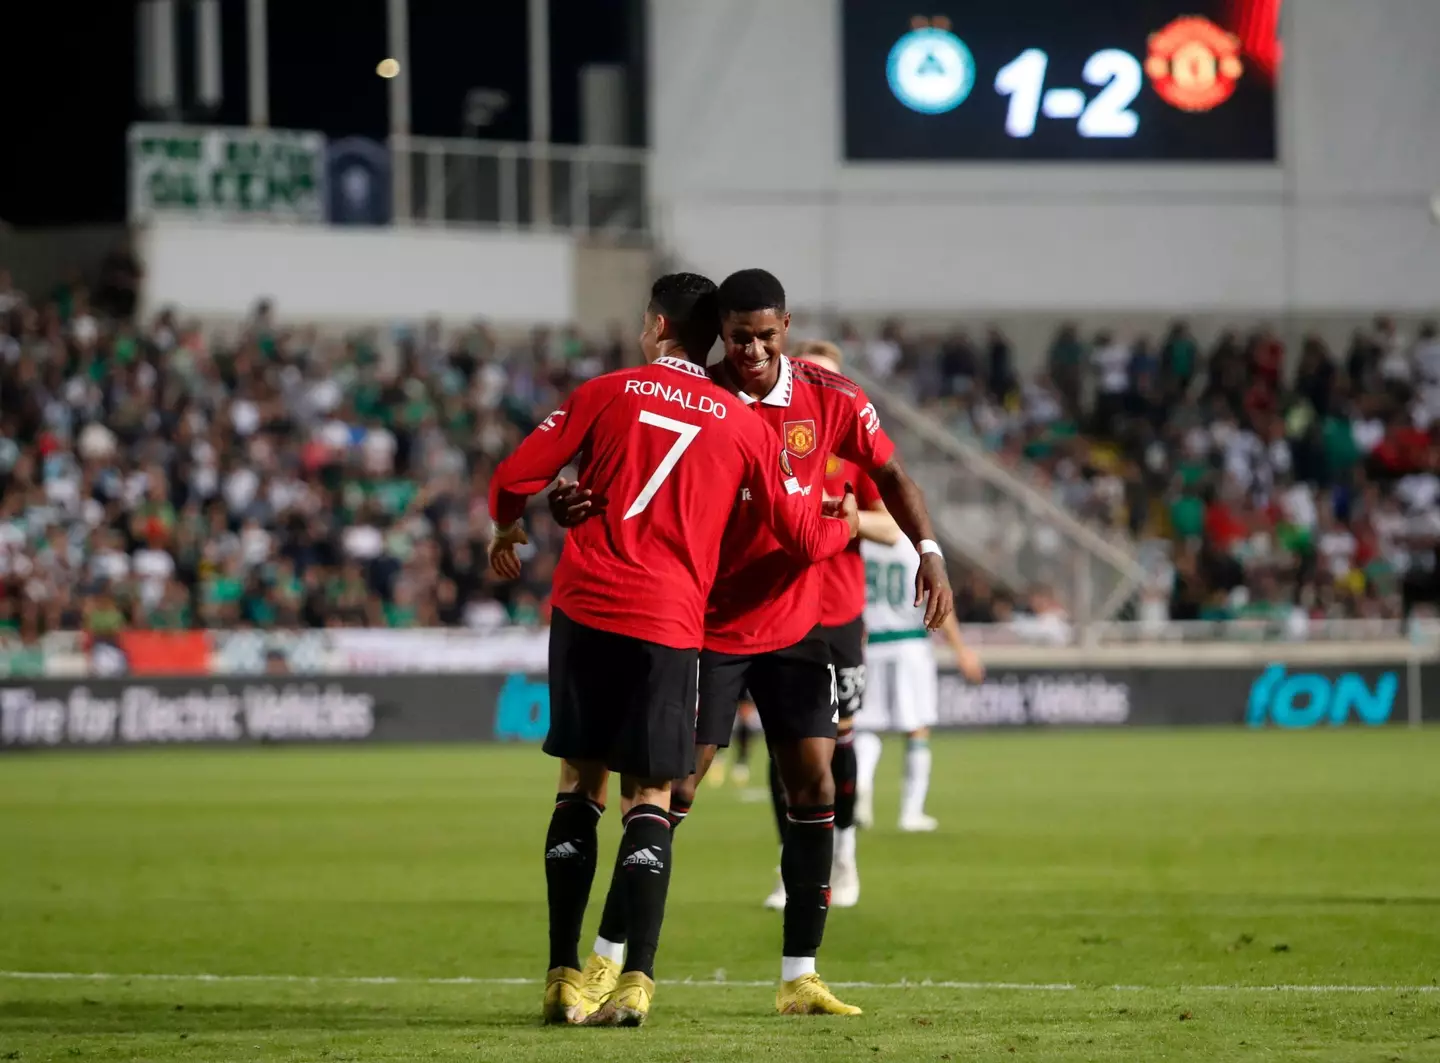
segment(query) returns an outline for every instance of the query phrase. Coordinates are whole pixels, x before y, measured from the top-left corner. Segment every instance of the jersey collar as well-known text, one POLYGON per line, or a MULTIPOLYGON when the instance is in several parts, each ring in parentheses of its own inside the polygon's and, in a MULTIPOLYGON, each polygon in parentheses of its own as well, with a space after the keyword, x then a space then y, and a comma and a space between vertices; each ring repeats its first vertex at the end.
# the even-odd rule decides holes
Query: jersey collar
POLYGON ((659 365, 695 376, 702 377, 707 377, 705 369, 687 360, 672 356, 663 356, 655 360, 654 364, 659 365))
POLYGON ((758 400, 743 391, 738 393, 740 399, 748 405, 754 405, 757 401, 765 405, 777 407, 788 407, 791 403, 793 387, 793 373, 789 356, 782 355, 776 384, 764 397, 758 400))

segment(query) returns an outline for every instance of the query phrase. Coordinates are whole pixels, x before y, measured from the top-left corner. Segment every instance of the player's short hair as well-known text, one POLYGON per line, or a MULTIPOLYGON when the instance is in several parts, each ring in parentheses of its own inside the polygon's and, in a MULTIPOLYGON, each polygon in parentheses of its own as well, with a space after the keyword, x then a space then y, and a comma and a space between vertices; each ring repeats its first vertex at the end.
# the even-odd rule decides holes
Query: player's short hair
POLYGON ((718 293, 719 315, 765 310, 773 310, 784 313, 786 306, 786 298, 783 286, 774 275, 763 269, 753 268, 734 272, 721 283, 718 293))
POLYGON ((703 361, 719 333, 719 312, 717 308, 717 287, 711 279, 695 273, 682 272, 660 276, 652 286, 648 311, 666 317, 674 328, 675 338, 692 360, 703 361))
POLYGON ((792 356, 804 359, 816 357, 827 359, 832 363, 837 371, 843 367, 843 359, 842 352, 839 346, 831 342, 823 340, 805 340, 798 348, 792 356))

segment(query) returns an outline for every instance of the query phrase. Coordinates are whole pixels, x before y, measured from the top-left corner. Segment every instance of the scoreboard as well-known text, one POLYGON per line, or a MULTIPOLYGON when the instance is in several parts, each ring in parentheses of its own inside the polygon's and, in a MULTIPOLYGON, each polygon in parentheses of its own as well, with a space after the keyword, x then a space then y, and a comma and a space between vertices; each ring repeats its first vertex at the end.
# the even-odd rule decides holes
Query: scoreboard
POLYGON ((843 0, 844 144, 848 160, 1273 161, 1276 157, 1276 86, 1280 61, 1279 0, 931 0, 843 0))

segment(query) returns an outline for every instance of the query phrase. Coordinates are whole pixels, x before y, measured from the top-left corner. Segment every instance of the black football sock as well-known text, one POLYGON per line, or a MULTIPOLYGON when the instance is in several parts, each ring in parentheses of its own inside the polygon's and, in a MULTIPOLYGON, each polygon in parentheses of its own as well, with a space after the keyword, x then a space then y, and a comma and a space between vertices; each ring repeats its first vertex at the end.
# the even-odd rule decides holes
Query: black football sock
MULTIPOLYGON (((623 846, 617 856, 609 890, 607 894, 598 931, 598 936, 614 944, 624 944, 628 938, 621 870, 625 854, 623 846)), ((672 795, 671 808, 667 814, 673 829, 681 824, 688 814, 691 804, 672 795)))
POLYGON ((617 853, 610 886, 606 898, 598 930, 598 936, 614 944, 624 944, 627 939, 627 932, 624 895, 621 868, 625 853, 623 845, 617 853))
POLYGON ((549 967, 579 968, 578 946, 584 914, 596 867, 597 827, 603 808, 580 794, 560 793, 557 797, 546 840, 545 862, 549 917, 550 957, 549 967))
POLYGON ((857 765, 854 747, 854 731, 847 731, 838 735, 832 762, 832 774, 834 779, 836 795, 835 806, 835 828, 846 829, 854 826, 856 795, 857 765))
POLYGON ((787 896, 784 914, 783 953, 784 958, 814 957, 822 940, 830 899, 829 880, 834 848, 834 805, 791 807, 782 857, 781 874, 787 896))
POLYGON ((653 978, 655 960, 671 874, 672 832, 670 820, 663 809, 653 805, 637 805, 625 816, 619 871, 626 922, 630 938, 624 971, 636 971, 653 978))
POLYGON ((748 764, 752 733, 749 723, 742 716, 737 719, 734 741, 735 750, 733 760, 737 766, 748 764))
POLYGON ((671 824, 672 828, 678 828, 685 820, 691 810, 691 803, 671 793, 671 806, 667 814, 671 824))
POLYGON ((769 760, 769 779, 773 812, 780 843, 783 849, 786 840, 788 823, 787 816, 787 801, 776 763, 772 755, 769 760))

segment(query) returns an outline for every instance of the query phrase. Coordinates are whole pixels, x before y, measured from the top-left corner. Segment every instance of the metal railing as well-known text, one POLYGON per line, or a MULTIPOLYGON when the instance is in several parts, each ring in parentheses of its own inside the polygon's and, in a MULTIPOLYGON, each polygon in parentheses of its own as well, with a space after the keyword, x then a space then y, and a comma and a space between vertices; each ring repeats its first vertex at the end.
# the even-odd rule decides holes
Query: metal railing
POLYGON ((845 371, 865 389, 884 415, 887 429, 900 447, 908 471, 925 492, 939 533, 971 562, 1017 590, 1041 584, 1051 587, 1078 626, 1111 619, 1127 604, 1146 577, 1146 569, 1132 552, 1082 523, 1042 491, 1004 467, 983 450, 956 437, 900 395, 850 364, 845 371))
POLYGON ((648 153, 640 149, 594 146, 535 145, 527 143, 398 136, 390 139, 391 161, 395 174, 393 214, 398 223, 490 227, 508 230, 548 230, 622 238, 645 238, 650 231, 647 185, 648 153))

